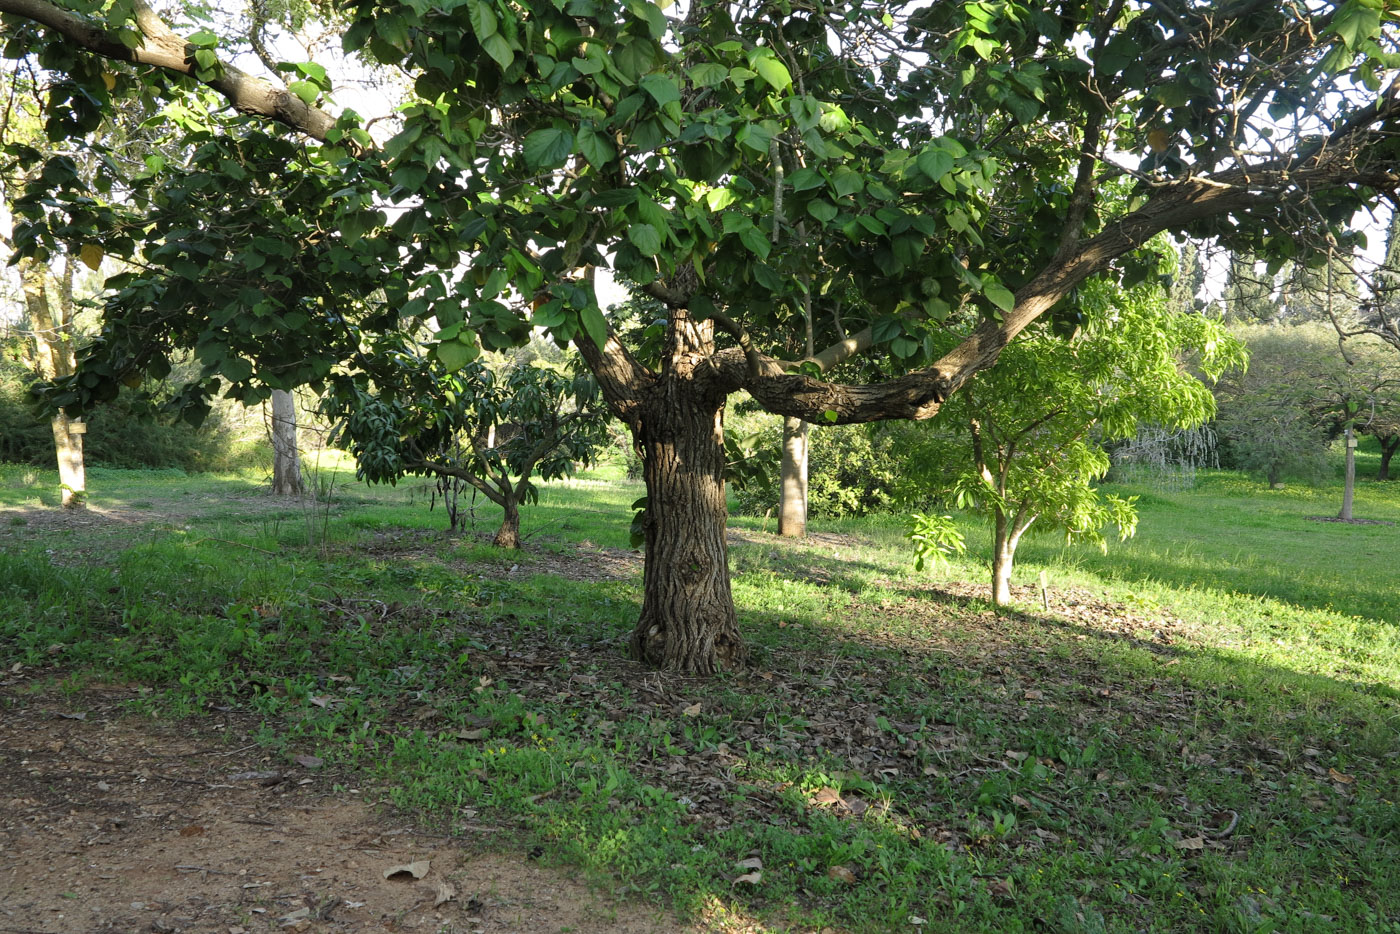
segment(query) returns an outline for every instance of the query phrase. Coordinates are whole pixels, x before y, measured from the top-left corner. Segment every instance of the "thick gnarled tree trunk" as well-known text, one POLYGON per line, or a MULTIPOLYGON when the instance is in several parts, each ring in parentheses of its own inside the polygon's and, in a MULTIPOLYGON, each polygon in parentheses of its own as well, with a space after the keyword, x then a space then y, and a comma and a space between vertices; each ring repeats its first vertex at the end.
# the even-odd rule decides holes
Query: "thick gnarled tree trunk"
POLYGON ((678 374, 674 369, 662 378, 643 407, 639 443, 642 450, 647 497, 645 520, 646 549, 643 608, 630 645, 635 658, 663 668, 699 674, 730 668, 742 662, 746 655, 731 594, 727 554, 722 420, 724 395, 691 374, 678 374))
POLYGON ((697 675, 742 665, 748 654, 739 631, 730 585, 726 536, 727 511, 724 480, 723 412, 727 396, 737 388, 733 376, 714 364, 714 323, 693 321, 685 309, 673 307, 668 331, 670 353, 657 372, 643 365, 613 337, 601 348, 584 336, 575 341, 614 412, 629 428, 642 459, 646 486, 644 591, 642 611, 630 641, 632 656, 651 665, 697 675))

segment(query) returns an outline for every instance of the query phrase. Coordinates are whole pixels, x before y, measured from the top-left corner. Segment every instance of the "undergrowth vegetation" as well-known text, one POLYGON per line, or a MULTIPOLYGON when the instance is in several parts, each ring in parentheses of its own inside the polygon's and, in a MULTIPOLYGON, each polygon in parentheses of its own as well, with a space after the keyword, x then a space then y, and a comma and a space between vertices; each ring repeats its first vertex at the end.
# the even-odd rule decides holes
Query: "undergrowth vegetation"
MULTIPOLYGON (((1339 490, 1270 489, 1234 474, 1205 474, 1195 492, 1141 490, 1138 538, 1107 553, 1065 547, 1052 537, 1026 542, 1013 611, 992 609, 977 552, 987 533, 973 518, 959 518, 973 552, 931 575, 914 573, 902 520, 878 516, 814 524, 808 541, 779 541, 760 517, 730 524, 736 601, 756 658, 750 669, 705 681, 645 670, 624 658, 625 639, 639 609, 641 557, 628 549, 629 508, 638 488, 609 471, 547 486, 523 522, 524 552, 500 553, 474 535, 444 536, 423 484, 367 489, 326 467, 318 497, 293 506, 261 496, 252 477, 97 472, 88 524, 64 523, 43 507, 34 472, 6 467, 0 476, 0 652, 37 690, 115 679, 155 689, 133 694, 132 707, 160 716, 199 716, 212 705, 236 705, 265 719, 264 741, 286 755, 307 751, 364 774, 380 797, 466 838, 480 821, 509 825, 556 861, 583 868, 598 884, 670 905, 689 918, 750 918, 761 930, 1108 931, 1400 931, 1400 567, 1394 561, 1396 526, 1329 524, 1339 490), (101 517, 141 512, 139 531, 101 517)), ((1400 485, 1367 484, 1358 491, 1357 516, 1400 523, 1400 485)), ((24 705, 29 694, 11 689, 2 702, 24 705)), ((480 536, 499 519, 482 507, 480 536)))

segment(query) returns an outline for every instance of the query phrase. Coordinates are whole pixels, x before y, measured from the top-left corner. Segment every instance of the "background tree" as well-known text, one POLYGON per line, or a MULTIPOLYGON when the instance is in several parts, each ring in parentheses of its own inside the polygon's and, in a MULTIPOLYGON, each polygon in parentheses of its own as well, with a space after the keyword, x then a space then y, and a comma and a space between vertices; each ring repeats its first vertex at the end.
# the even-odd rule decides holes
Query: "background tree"
MULTIPOLYGON (((71 377, 76 370, 76 309, 74 286, 78 257, 71 253, 50 265, 34 257, 23 257, 15 264, 23 300, 24 317, 33 340, 34 357, 40 377, 50 380, 71 377)), ((85 505, 86 479, 83 445, 84 422, 60 410, 51 415, 50 424, 59 475, 62 506, 79 509, 85 505)), ((39 91, 30 75, 18 67, 0 77, 0 92, 6 99, 0 123, 0 141, 30 143, 39 141, 39 91)), ((0 189, 5 205, 5 228, 12 226, 11 203, 27 180, 14 164, 0 170, 0 189)), ((102 251, 89 251, 81 257, 95 268, 101 260, 102 251)), ((0 233, 0 243, 12 246, 11 230, 0 233)))
MULTIPOLYGON (((1396 186, 1395 101, 1377 77, 1396 38, 1388 7, 1358 0, 1314 5, 1050 2, 772 8, 768 3, 692 4, 670 15, 651 2, 467 0, 448 9, 397 0, 362 0, 349 7, 344 46, 409 74, 415 83, 396 135, 377 149, 356 115, 323 110, 331 79, 319 65, 294 66, 301 78, 285 88, 239 70, 208 28, 180 37, 140 0, 81 15, 49 0, 0 0, 12 23, 9 54, 37 54, 57 76, 48 109, 50 138, 86 138, 113 110, 113 95, 160 102, 199 146, 188 170, 152 172, 117 209, 51 173, 26 203, 18 249, 41 258, 102 236, 109 249, 140 255, 152 274, 119 282, 108 305, 106 338, 49 401, 74 407, 104 400, 132 370, 158 371, 173 344, 194 345, 242 398, 325 378, 335 365, 356 366, 377 335, 430 322, 441 334, 434 352, 449 369, 468 363, 477 348, 524 342, 532 325, 576 345, 641 451, 648 494, 644 595, 632 651, 647 662, 703 673, 745 657, 729 590, 724 529, 722 418, 726 399, 741 388, 772 413, 826 424, 930 418, 1033 321, 1073 309, 1072 292, 1092 277, 1157 269, 1147 244, 1166 229, 1223 238, 1227 246, 1285 258, 1328 241, 1345 242, 1354 209, 1396 186), (667 308, 659 366, 647 365, 608 328, 589 270, 609 263, 667 308), (847 337, 796 361, 755 336, 806 325, 791 311, 838 282, 862 298, 847 316, 847 337), (305 311, 238 281, 255 261, 288 278, 305 311), (824 378, 834 365, 873 350, 884 364, 878 380, 847 383, 824 378), (1131 203, 1101 203, 1106 181, 1130 174, 1140 183, 1131 203), (938 357, 943 326, 966 338, 938 357), (1116 166, 1109 151, 1135 154, 1138 168, 1116 166), (219 302, 195 300, 223 280, 219 302), (249 211, 249 179, 264 193, 249 211)), ((37 166, 47 155, 34 148, 14 155, 37 166)))
POLYGON ((269 427, 274 453, 272 492, 276 495, 302 495, 305 491, 301 467, 301 458, 297 437, 296 401, 292 393, 283 389, 275 389, 270 393, 271 413, 269 427))
POLYGON ((1221 301, 1221 315, 1225 320, 1246 323, 1275 322, 1281 319, 1284 310, 1276 295, 1277 284, 1274 275, 1267 271, 1252 254, 1232 252, 1229 256, 1224 292, 1221 301))
POLYGON ((335 378, 324 409, 340 420, 335 435, 357 459, 357 476, 375 482, 395 482, 404 475, 447 476, 467 483, 503 510, 502 522, 492 542, 499 548, 520 548, 520 506, 538 501, 534 479, 552 480, 571 475, 577 467, 588 465, 608 437, 606 412, 592 377, 542 362, 513 362, 495 371, 479 360, 450 372, 440 361, 422 356, 408 343, 398 355, 382 355, 371 372, 335 378))
POLYGON ((1248 326, 1232 332, 1249 347, 1249 370, 1225 375, 1216 389, 1219 410, 1217 422, 1222 465, 1262 473, 1271 485, 1279 485, 1287 476, 1318 477, 1327 469, 1326 454, 1331 441, 1340 435, 1350 420, 1363 432, 1367 423, 1383 430, 1399 401, 1396 360, 1383 344, 1358 337, 1347 341, 1345 356, 1330 325, 1314 322, 1284 327, 1248 326))
POLYGON ((1185 368, 1188 355, 1209 379, 1244 363, 1243 345, 1229 338, 1220 325, 1202 315, 1170 312, 1166 294, 1155 282, 1120 291, 1113 283, 1098 281, 1081 287, 1078 310, 1084 324, 1068 337, 1039 325, 1005 350, 1003 362, 945 405, 937 424, 958 428, 959 435, 935 434, 910 460, 932 494, 985 510, 992 528, 992 600, 999 605, 1008 603, 1015 551, 1030 527, 1063 529, 1068 537, 1104 544, 1103 527, 1115 524, 1123 538, 1134 533, 1137 518, 1131 501, 1097 491, 1095 483, 1111 466, 1102 443, 1134 437, 1140 424, 1190 429, 1211 417, 1215 403, 1208 388, 1185 368))

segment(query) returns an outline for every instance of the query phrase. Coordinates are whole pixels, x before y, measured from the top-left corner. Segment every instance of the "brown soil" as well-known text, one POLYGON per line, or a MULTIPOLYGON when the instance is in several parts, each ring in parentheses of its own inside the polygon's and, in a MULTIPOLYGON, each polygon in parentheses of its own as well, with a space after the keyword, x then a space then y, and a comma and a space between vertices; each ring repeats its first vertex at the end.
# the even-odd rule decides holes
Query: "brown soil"
POLYGON ((16 672, 0 683, 0 931, 4 934, 81 934, 85 932, 438 932, 672 932, 683 926, 646 908, 617 904, 534 860, 507 827, 478 823, 454 826, 452 835, 436 834, 366 804, 350 776, 327 774, 313 758, 294 763, 271 757, 250 738, 250 725, 228 712, 193 723, 156 720, 120 712, 120 704, 139 695, 137 688, 109 686, 72 693, 24 690, 16 672), (426 860, 421 879, 404 872, 386 879, 386 870, 426 860))

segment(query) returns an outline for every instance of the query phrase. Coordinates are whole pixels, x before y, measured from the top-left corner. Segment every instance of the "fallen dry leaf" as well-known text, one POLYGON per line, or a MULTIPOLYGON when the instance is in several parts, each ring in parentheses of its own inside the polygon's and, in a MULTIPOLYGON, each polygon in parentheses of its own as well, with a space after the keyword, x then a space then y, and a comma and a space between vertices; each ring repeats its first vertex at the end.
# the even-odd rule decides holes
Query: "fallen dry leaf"
POLYGON ((455 887, 450 883, 442 882, 438 884, 434 904, 434 908, 438 907, 447 902, 455 898, 457 893, 455 887))
POLYGON ((87 715, 85 712, 71 713, 65 713, 61 712, 57 714, 61 718, 81 721, 86 719, 87 715))
POLYGON ((823 787, 814 792, 811 796, 811 804, 816 807, 821 807, 830 806, 841 803, 842 800, 840 794, 834 788, 828 787, 823 787))
POLYGON ((760 858, 756 857, 750 857, 736 863, 736 868, 756 870, 762 868, 762 862, 760 858))
POLYGON ((849 867, 842 865, 834 865, 829 868, 827 872, 828 878, 848 884, 854 884, 856 881, 856 875, 849 867))
POLYGON ((456 738, 471 741, 475 741, 487 738, 489 735, 489 729, 483 728, 478 729, 466 730, 461 730, 454 734, 456 738))
POLYGON ((300 754, 293 757, 294 762, 304 767, 312 769, 320 768, 324 763, 323 759, 316 756, 300 754))
POLYGON ((762 874, 760 870, 758 870, 738 876, 733 880, 733 884, 745 883, 752 885, 757 885, 761 882, 762 874))
POLYGON ((1341 772, 1334 768, 1329 768, 1327 774, 1333 780, 1341 784, 1352 784, 1355 780, 1354 776, 1341 772))
POLYGON ((397 865, 384 870, 383 875, 385 879, 389 879, 406 874, 416 880, 421 879, 429 872, 430 860, 420 860, 405 864, 397 865))
POLYGON ((1184 850, 1203 850, 1205 847, 1205 841, 1204 837, 1199 835, 1194 837, 1184 838, 1175 842, 1175 846, 1179 849, 1184 850))

